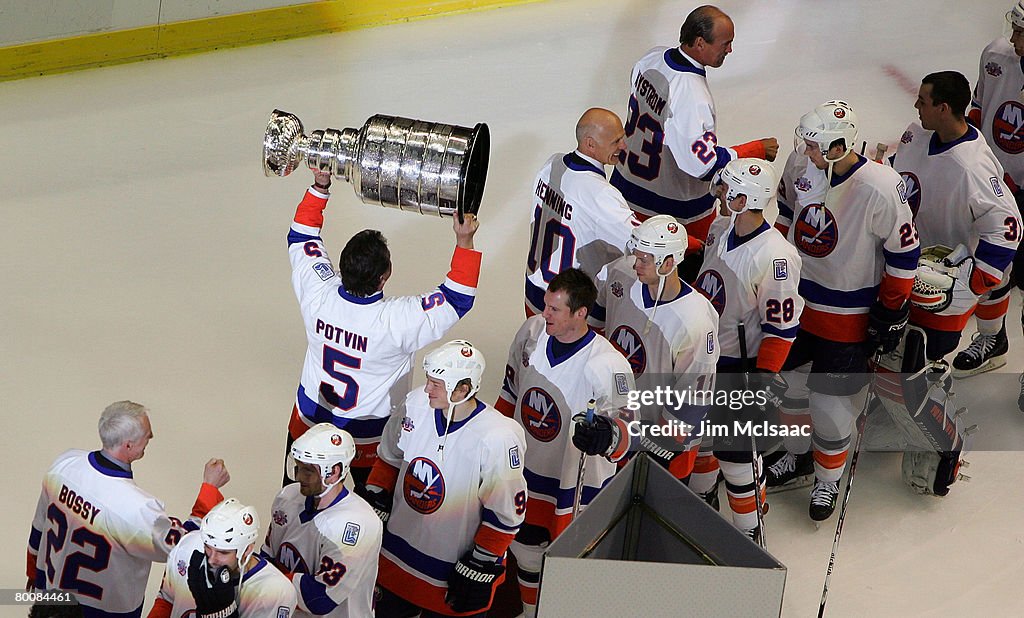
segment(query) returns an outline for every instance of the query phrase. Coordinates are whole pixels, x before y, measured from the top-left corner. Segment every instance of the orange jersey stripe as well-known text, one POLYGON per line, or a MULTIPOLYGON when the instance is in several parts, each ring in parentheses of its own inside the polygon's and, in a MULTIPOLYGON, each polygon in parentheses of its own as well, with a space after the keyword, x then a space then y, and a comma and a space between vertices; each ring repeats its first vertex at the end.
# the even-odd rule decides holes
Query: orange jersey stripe
POLYGON ((555 513, 555 506, 553 503, 538 499, 529 497, 527 501, 527 507, 525 515, 524 524, 529 524, 543 527, 548 530, 552 541, 571 523, 572 517, 572 513, 567 513, 559 515, 555 513))
POLYGON ((290 436, 293 440, 298 438, 308 430, 311 425, 306 421, 304 416, 298 410, 297 405, 293 405, 293 410, 289 422, 288 430, 290 436))
POLYGON ((689 476, 695 470, 695 462, 700 449, 692 448, 679 455, 669 463, 669 471, 676 479, 683 479, 689 476))
POLYGON ((787 340, 772 336, 765 336, 762 340, 758 353, 756 367, 776 373, 782 370, 783 365, 787 357, 792 346, 792 340, 787 340))
POLYGON ((475 544, 481 548, 497 556, 504 556, 515 536, 515 533, 502 532, 497 529, 487 525, 482 524, 478 529, 474 539, 475 544))
POLYGON ((351 463, 351 467, 356 468, 372 468, 377 459, 377 448, 379 444, 379 440, 374 442, 362 444, 356 444, 356 455, 351 463))
POLYGON ((382 459, 378 458, 374 463, 373 467, 367 479, 366 484, 381 487, 390 492, 393 493, 396 485, 399 469, 393 466, 382 459))
POLYGON ((470 287, 476 288, 478 284, 482 255, 479 251, 456 247, 451 262, 451 267, 448 276, 453 282, 470 287))
POLYGON ((898 278, 884 273, 880 286, 879 298, 884 306, 891 309, 900 309, 909 298, 913 287, 914 278, 898 278))
POLYGON ((985 320, 1001 319, 1008 312, 1009 298, 1008 294, 995 303, 989 304, 979 303, 976 307, 975 314, 977 318, 985 320))
POLYGON ((928 312, 912 305, 910 313, 910 323, 940 331, 959 332, 963 331, 970 317, 974 312, 974 308, 963 314, 959 315, 940 315, 928 312))
POLYGON ((753 495, 745 497, 737 497, 729 494, 728 497, 730 508, 734 513, 743 514, 752 513, 756 511, 756 501, 753 495))
POLYGON ((378 584, 405 600, 421 608, 445 615, 454 616, 461 616, 470 615, 488 610, 493 600, 494 591, 504 580, 504 574, 500 576, 492 587, 491 599, 485 609, 466 613, 456 613, 446 604, 444 598, 448 587, 439 587, 425 581, 406 571, 382 554, 379 563, 378 584))
POLYGON ((719 470, 720 468, 717 458, 712 455, 699 455, 695 460, 693 472, 699 474, 710 473, 719 470))
POLYGON ((857 343, 865 340, 869 319, 867 313, 853 314, 837 314, 817 310, 806 305, 800 318, 800 327, 807 332, 831 341, 849 343, 857 343))
POLYGON ((311 189, 304 194, 303 198, 297 207, 294 221, 299 224, 318 228, 323 226, 323 211, 327 204, 327 199, 314 194, 311 189))
POLYGON ((494 407, 504 415, 510 418, 514 418, 515 409, 516 405, 500 397, 496 401, 494 407))

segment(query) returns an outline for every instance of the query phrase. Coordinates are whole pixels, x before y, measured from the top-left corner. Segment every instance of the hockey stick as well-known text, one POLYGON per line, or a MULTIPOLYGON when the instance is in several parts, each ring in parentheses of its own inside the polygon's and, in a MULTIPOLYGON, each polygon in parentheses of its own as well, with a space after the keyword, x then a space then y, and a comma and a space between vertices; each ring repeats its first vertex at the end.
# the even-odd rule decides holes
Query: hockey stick
POLYGON ((872 359, 872 364, 869 368, 872 374, 863 409, 856 423, 857 435, 852 456, 850 460, 850 467, 834 538, 818 612, 818 618, 823 618, 830 579, 834 568, 836 556, 841 536, 856 468, 861 448, 866 418, 871 401, 875 394, 875 387, 874 372, 881 355, 880 351, 876 351, 872 359))
MULTIPOLYGON (((764 520, 763 505, 760 488, 761 472, 758 457, 758 452, 754 435, 752 430, 750 437, 752 459, 751 463, 757 519, 759 530, 758 541, 762 549, 766 549, 766 536, 764 520)), ((743 372, 744 387, 747 392, 750 388, 747 348, 745 338, 745 325, 741 320, 737 326, 741 359, 741 368, 743 372)))
MULTIPOLYGON (((575 494, 572 512, 572 519, 575 520, 581 504, 581 500, 587 456, 585 452, 581 452, 578 470, 575 494)), ((586 414, 586 422, 589 424, 593 422, 596 405, 596 399, 590 399, 587 405, 586 414)))

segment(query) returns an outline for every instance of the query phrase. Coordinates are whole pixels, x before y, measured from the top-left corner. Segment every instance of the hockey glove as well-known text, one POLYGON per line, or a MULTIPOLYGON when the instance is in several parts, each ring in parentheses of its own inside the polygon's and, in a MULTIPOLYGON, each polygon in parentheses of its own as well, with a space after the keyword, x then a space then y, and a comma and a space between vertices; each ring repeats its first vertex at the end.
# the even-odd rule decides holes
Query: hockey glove
POLYGON ((595 414, 592 421, 587 423, 585 413, 578 413, 572 418, 575 424, 572 439, 574 446, 587 455, 607 455, 611 453, 613 445, 617 443, 617 429, 612 421, 607 417, 595 414))
POLYGON ((206 556, 200 550, 195 550, 191 556, 187 578, 187 584, 196 605, 196 614, 198 618, 235 618, 239 616, 236 594, 239 582, 239 577, 238 573, 233 574, 226 566, 216 568, 211 572, 207 566, 206 556))
POLYGON ((367 485, 363 493, 363 498, 367 501, 381 521, 386 525, 389 519, 393 503, 393 499, 389 492, 379 487, 372 485, 367 485))
POLYGON ((880 301, 876 301, 872 306, 869 313, 869 322, 865 344, 868 355, 873 355, 876 351, 885 354, 892 352, 899 344, 907 325, 909 314, 909 307, 906 303, 899 309, 895 310, 885 307, 880 301))
POLYGON ((751 391, 764 393, 763 399, 759 397, 755 400, 757 408, 762 418, 770 420, 777 409, 781 407, 789 384, 781 374, 757 368, 751 375, 751 391))
POLYGON ((703 243, 700 248, 684 256, 677 268, 678 275, 681 279, 689 284, 693 284, 701 270, 704 260, 704 256, 706 247, 703 243))
POLYGON ((497 558, 483 551, 474 549, 464 554, 456 564, 448 582, 448 591, 444 600, 456 613, 476 612, 487 608, 491 600, 495 582, 504 572, 504 567, 496 562, 497 558))

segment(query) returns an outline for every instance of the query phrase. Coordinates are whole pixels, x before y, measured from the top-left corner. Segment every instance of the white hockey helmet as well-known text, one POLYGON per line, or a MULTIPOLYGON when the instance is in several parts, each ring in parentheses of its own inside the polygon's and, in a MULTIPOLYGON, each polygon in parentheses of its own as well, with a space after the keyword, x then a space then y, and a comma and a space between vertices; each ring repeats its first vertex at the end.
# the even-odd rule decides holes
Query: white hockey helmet
POLYGON ((773 166, 765 160, 752 158, 733 159, 723 168, 716 172, 711 184, 713 195, 717 185, 724 184, 726 189, 723 199, 727 203, 742 195, 746 196, 746 204, 743 210, 737 212, 737 214, 751 210, 764 210, 776 194, 778 180, 773 166))
POLYGON ((668 255, 673 257, 677 265, 681 262, 688 245, 687 234, 684 226, 673 217, 669 215, 657 215, 647 219, 632 230, 630 239, 627 243, 627 253, 631 255, 633 251, 639 251, 651 254, 654 258, 656 269, 661 276, 660 269, 668 255))
POLYGON ((1024 0, 1019 0, 1011 10, 1006 13, 1006 20, 1010 27, 1024 28, 1024 0))
POLYGON ((428 353, 423 359, 423 367, 428 377, 442 381, 450 403, 454 405, 467 400, 479 390, 486 365, 483 354, 469 342, 464 340, 454 340, 444 344, 428 353), (452 401, 453 393, 460 382, 467 379, 470 381, 470 390, 464 398, 458 402, 452 401))
POLYGON ((326 486, 327 480, 335 466, 340 464, 342 468, 339 480, 345 479, 349 475, 350 465, 356 454, 356 446, 352 437, 349 433, 336 427, 331 423, 320 423, 310 428, 293 442, 290 451, 291 456, 294 461, 317 465, 320 471, 322 479, 326 486))
POLYGON ((839 139, 843 139, 847 150, 853 149, 857 135, 858 120, 856 115, 850 106, 846 102, 838 100, 832 100, 819 105, 813 110, 802 116, 795 132, 798 150, 802 150, 804 146, 803 141, 810 141, 817 144, 823 156, 827 157, 827 153, 831 144, 839 139))
POLYGON ((254 551, 260 528, 259 518, 254 508, 241 504, 237 499, 229 498, 212 508, 203 519, 200 526, 200 534, 205 545, 218 550, 235 550, 241 571, 245 569, 245 563, 254 551))

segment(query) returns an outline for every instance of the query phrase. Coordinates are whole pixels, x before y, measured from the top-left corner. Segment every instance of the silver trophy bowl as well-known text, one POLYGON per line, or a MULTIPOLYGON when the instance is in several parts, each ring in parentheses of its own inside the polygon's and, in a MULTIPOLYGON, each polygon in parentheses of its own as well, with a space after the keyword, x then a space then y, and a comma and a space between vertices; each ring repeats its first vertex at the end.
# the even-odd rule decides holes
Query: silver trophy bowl
POLYGON ((352 128, 315 130, 307 137, 298 116, 275 109, 264 133, 263 168, 266 176, 287 176, 304 162, 309 169, 324 172, 353 184, 356 194, 363 202, 431 215, 450 217, 464 213, 477 214, 484 188, 489 157, 489 129, 482 122, 472 128, 380 115, 373 116, 358 130, 352 128))

